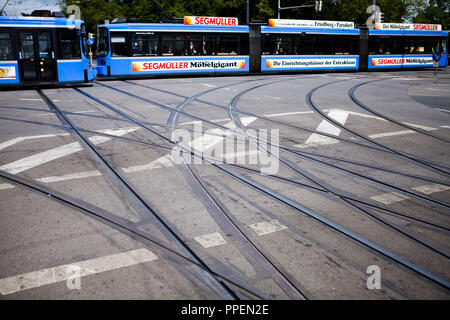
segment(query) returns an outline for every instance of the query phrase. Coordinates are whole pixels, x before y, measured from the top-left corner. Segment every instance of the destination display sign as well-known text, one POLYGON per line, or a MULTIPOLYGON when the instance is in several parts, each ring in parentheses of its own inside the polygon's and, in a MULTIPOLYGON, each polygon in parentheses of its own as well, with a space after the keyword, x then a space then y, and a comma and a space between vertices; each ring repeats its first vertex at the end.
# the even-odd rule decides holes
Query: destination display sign
POLYGON ((378 30, 387 30, 408 31, 441 31, 442 29, 442 25, 436 24, 413 24, 391 23, 376 23, 375 25, 375 29, 378 30))
POLYGON ((327 21, 305 20, 301 20, 279 19, 269 19, 269 27, 285 27, 318 28, 325 28, 348 29, 354 29, 355 27, 354 22, 340 21, 327 21))
POLYGON ((184 24, 187 25, 203 25, 224 26, 237 26, 238 24, 238 18, 224 17, 212 17, 190 16, 185 16, 184 19, 184 24))

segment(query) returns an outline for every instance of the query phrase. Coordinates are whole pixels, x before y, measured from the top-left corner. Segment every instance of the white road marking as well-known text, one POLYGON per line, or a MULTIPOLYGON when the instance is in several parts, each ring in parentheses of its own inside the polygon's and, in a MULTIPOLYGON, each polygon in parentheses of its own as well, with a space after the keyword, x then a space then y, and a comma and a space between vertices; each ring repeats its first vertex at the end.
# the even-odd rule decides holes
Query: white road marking
POLYGON ((43 183, 47 183, 63 181, 70 180, 86 178, 90 177, 101 176, 100 172, 96 170, 92 171, 75 173, 74 173, 58 176, 53 176, 45 177, 37 179, 36 180, 43 183))
POLYGON ((1 184, 0 185, 0 190, 5 190, 15 188, 15 186, 7 183, 3 183, 1 184))
POLYGON ((324 109, 323 112, 337 111, 344 112, 350 115, 353 115, 361 117, 366 118, 374 119, 386 122, 389 121, 385 119, 380 117, 371 115, 369 114, 365 114, 357 112, 349 111, 341 109, 331 108, 333 109, 324 109))
POLYGON ((371 199, 384 204, 386 205, 390 205, 389 204, 409 199, 409 197, 393 192, 389 192, 391 193, 386 193, 371 197, 369 198, 371 199))
POLYGON ((56 116, 54 112, 48 111, 49 112, 37 114, 37 116, 50 115, 55 115, 56 116))
POLYGON ((267 96, 267 97, 277 100, 282 100, 282 98, 273 96, 267 96))
POLYGON ((315 112, 313 111, 301 111, 297 112, 292 112, 282 113, 270 114, 262 115, 265 117, 280 117, 292 115, 307 114, 312 114, 315 112))
POLYGON ((438 108, 434 108, 434 109, 445 112, 450 113, 450 110, 442 109, 438 108))
POLYGON ((404 124, 408 125, 412 127, 418 128, 426 131, 432 131, 437 130, 436 128, 432 127, 425 126, 421 125, 413 124, 414 123, 401 122, 404 124))
POLYGON ((415 133, 415 131, 411 130, 401 130, 403 131, 399 131, 383 133, 368 135, 369 138, 374 139, 391 136, 395 136, 408 134, 415 133))
POLYGON ((40 98, 21 98, 18 100, 27 101, 44 101, 40 98))
POLYGON ((71 134, 67 133, 60 133, 58 134, 53 134, 39 135, 31 136, 19 137, 0 143, 0 150, 4 149, 17 143, 28 140, 33 139, 49 138, 53 137, 62 136, 68 136, 71 134))
MULTIPOLYGON (((313 132, 304 144, 293 145, 294 147, 305 148, 313 146, 334 144, 339 142, 339 140, 325 136, 313 132)), ((322 121, 316 129, 316 131, 327 133, 332 135, 339 136, 341 129, 326 120, 322 120, 322 121)), ((329 117, 344 125, 348 117, 348 113, 345 111, 337 110, 333 110, 328 113, 329 117)))
POLYGON ((448 186, 437 184, 433 184, 429 185, 425 185, 411 188, 414 190, 428 195, 431 194, 448 190, 450 190, 450 187, 448 186))
MULTIPOLYGON (((74 153, 83 150, 83 148, 78 142, 74 142, 56 148, 27 157, 5 165, 1 166, 0 169, 7 172, 11 174, 16 174, 51 161, 74 153)), ((133 127, 131 128, 125 128, 114 130, 110 129, 102 130, 97 130, 97 132, 100 132, 113 135, 120 136, 133 131, 137 130, 138 127, 133 127)), ((90 141, 95 144, 99 144, 109 140, 112 138, 101 136, 94 136, 89 138, 90 141)))
POLYGON ((437 88, 428 88, 430 87, 427 88, 425 89, 437 91, 447 92, 448 94, 448 90, 441 89, 437 88))
POLYGON ((216 232, 217 233, 213 233, 200 236, 194 238, 197 242, 201 244, 204 248, 208 248, 223 245, 227 243, 220 233, 216 232))
POLYGON ((202 83, 201 85, 213 88, 216 88, 216 86, 210 84, 202 83))
MULTIPOLYGON (((222 141, 223 141, 226 134, 225 130, 218 128, 209 131, 208 134, 205 134, 187 143, 187 147, 192 148, 201 153, 203 153, 222 141)), ((157 169, 165 167, 171 167, 175 164, 170 153, 144 165, 131 166, 133 167, 121 168, 126 173, 157 169)), ((256 117, 244 117, 240 119, 243 125, 246 126, 248 125, 257 119, 256 117)), ((236 129, 235 124, 231 121, 224 125, 228 129, 232 130, 236 129)))
POLYGON ((450 128, 450 126, 439 126, 442 128, 450 128))
POLYGON ((82 261, 69 264, 27 273, 2 279, 0 279, 0 294, 6 295, 25 290, 55 283, 66 281, 73 278, 71 267, 79 267, 80 276, 82 277, 126 267, 156 260, 159 259, 154 253, 144 248, 106 256, 82 261))
POLYGON ((79 151, 83 149, 81 145, 77 142, 73 142, 50 150, 21 159, 11 163, 1 166, 0 169, 7 172, 11 174, 16 174, 51 161, 59 158, 79 151))
POLYGON ((71 112, 77 114, 93 113, 98 111, 96 110, 89 110, 85 111, 77 111, 71 112))
POLYGON ((279 231, 283 230, 288 228, 276 220, 272 220, 269 222, 264 221, 250 225, 248 226, 253 229, 259 236, 272 233, 278 231, 279 231))

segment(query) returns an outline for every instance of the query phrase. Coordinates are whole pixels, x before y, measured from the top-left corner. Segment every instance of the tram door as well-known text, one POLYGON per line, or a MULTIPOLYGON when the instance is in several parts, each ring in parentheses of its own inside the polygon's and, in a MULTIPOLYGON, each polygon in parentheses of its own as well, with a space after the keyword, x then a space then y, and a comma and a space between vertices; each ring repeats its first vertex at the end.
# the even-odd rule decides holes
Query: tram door
POLYGON ((32 30, 27 31, 18 31, 19 55, 19 63, 23 82, 50 81, 56 81, 56 64, 54 48, 51 31, 32 30))

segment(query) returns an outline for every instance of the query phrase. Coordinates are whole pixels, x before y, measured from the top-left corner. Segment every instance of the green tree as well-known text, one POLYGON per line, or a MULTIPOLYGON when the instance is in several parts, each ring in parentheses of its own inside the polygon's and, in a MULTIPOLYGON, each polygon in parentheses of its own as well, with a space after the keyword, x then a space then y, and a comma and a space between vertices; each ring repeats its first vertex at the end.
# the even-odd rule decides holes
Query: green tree
POLYGON ((447 0, 407 0, 407 6, 409 13, 408 17, 410 21, 417 23, 428 23, 441 24, 444 31, 450 29, 450 2, 447 0))

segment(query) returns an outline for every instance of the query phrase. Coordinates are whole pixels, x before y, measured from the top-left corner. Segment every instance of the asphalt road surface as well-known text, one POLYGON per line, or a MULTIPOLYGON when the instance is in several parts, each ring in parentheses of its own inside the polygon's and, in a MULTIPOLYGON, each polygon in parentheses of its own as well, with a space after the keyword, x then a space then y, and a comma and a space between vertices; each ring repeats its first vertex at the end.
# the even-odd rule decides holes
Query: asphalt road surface
POLYGON ((0 91, 0 299, 450 299, 450 70, 441 70, 436 78, 432 70, 402 72, 273 75, 269 76, 207 77, 98 81, 91 86, 0 91))

